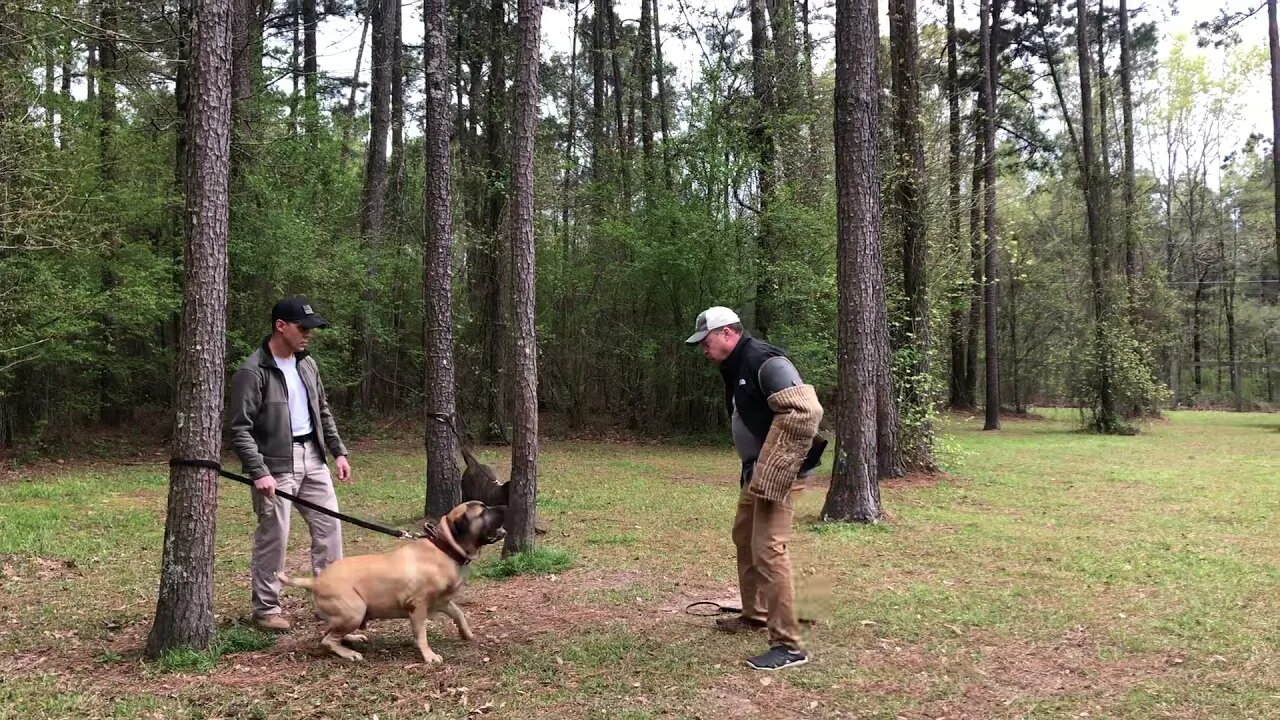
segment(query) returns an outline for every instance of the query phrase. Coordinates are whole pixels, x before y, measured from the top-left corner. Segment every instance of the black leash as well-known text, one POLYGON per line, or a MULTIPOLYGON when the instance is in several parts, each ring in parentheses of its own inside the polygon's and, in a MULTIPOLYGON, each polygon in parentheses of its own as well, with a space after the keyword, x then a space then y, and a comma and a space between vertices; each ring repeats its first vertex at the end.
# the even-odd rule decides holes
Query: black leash
MULTIPOLYGON (((395 529, 378 523, 357 518, 326 508, 283 491, 277 489, 276 494, 297 504, 311 509, 344 522, 350 523, 380 533, 401 539, 414 539, 418 537, 407 531, 395 529)), ((170 466, 185 466, 203 468, 216 471, 223 477, 253 487, 253 480, 224 470, 218 462, 205 460, 191 459, 171 458, 169 462, 170 466)))

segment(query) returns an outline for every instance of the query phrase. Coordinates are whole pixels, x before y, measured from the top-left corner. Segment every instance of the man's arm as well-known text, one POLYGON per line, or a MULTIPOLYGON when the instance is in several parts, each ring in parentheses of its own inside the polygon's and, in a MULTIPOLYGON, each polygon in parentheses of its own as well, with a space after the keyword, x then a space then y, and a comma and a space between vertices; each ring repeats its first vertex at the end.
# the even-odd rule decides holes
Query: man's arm
POLYGON ((803 383, 797 371, 789 360, 779 357, 767 361, 760 370, 759 382, 775 415, 754 470, 749 490, 753 495, 774 501, 781 501, 787 496, 810 449, 823 415, 823 411, 813 387, 803 383))
POLYGON ((327 398, 318 368, 316 366, 315 374, 319 408, 321 429, 324 445, 335 458, 346 456, 348 452, 339 434, 333 414, 327 402, 327 398))
POLYGON ((240 460, 245 473, 255 480, 270 474, 258 446, 251 432, 261 403, 261 389, 259 376, 252 370, 247 368, 241 368, 234 373, 232 380, 229 407, 229 432, 232 448, 240 460))

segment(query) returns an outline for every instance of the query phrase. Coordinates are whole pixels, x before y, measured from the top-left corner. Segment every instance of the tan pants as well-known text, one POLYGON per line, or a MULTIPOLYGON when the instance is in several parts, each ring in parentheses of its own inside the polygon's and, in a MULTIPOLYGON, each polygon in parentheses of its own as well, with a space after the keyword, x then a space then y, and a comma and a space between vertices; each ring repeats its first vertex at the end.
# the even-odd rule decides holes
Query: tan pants
POLYGON ((755 620, 767 620, 771 646, 782 645, 795 650, 801 649, 799 626, 794 609, 794 596, 788 547, 794 509, 791 495, 782 502, 773 502, 752 496, 744 487, 741 492, 732 531, 733 540, 736 548, 743 617, 755 620))
MULTIPOLYGON (((255 489, 252 493, 253 506, 258 518, 258 526, 255 533, 251 569, 251 608, 255 617, 281 613, 279 603, 280 584, 274 573, 284 568, 290 525, 292 502, 281 497, 267 498, 255 489)), ((293 473, 274 476, 279 489, 331 510, 339 510, 330 471, 323 460, 316 439, 293 444, 293 473)), ((309 526, 311 539, 311 561, 313 573, 317 574, 333 562, 342 558, 342 535, 340 521, 299 505, 298 510, 309 526)))

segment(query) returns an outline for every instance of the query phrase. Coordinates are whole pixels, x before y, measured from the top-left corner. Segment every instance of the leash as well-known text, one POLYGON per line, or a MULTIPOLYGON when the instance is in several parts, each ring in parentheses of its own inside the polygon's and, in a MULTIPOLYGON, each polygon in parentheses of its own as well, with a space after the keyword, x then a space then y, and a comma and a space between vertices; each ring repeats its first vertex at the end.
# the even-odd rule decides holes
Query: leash
MULTIPOLYGON (((365 528, 369 530, 400 539, 414 539, 418 537, 407 531, 395 529, 378 523, 357 518, 321 506, 286 492, 277 489, 276 494, 295 503, 339 520, 365 528)), ((194 459, 170 458, 169 466, 184 466, 208 469, 218 472, 222 477, 253 487, 253 479, 224 470, 220 463, 214 461, 194 459)))

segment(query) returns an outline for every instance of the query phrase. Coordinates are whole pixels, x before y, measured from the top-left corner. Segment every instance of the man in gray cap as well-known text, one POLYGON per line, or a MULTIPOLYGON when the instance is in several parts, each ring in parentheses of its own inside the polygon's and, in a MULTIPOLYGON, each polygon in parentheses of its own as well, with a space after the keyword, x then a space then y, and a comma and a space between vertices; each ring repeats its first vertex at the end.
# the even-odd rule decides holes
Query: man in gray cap
MULTIPOLYGON (((251 607, 256 625, 266 630, 287 631, 291 625, 282 615, 279 603, 280 583, 275 573, 284 569, 292 503, 275 494, 278 489, 335 511, 339 510, 332 480, 325 458, 326 448, 334 457, 339 480, 347 483, 352 475, 347 453, 336 426, 315 361, 307 352, 312 330, 328 325, 304 298, 285 298, 272 309, 272 332, 233 375, 228 412, 229 438, 246 474, 254 480, 253 505, 258 518, 251 564, 251 607)), ((316 574, 343 556, 341 524, 336 519, 299 505, 299 512, 310 528, 312 570, 316 574)))
POLYGON ((790 491, 797 477, 816 466, 825 443, 816 435, 823 411, 812 386, 803 383, 797 370, 781 349, 754 338, 744 330, 737 313, 727 307, 714 306, 697 316, 695 331, 685 342, 698 345, 706 358, 719 365, 724 383, 726 408, 730 416, 734 444, 742 463, 739 500, 732 533, 736 549, 741 598, 741 615, 715 622, 718 629, 733 632, 768 629, 770 650, 747 661, 756 670, 778 670, 807 663, 810 654, 803 648, 793 602, 794 596, 788 547, 794 509, 790 491))

